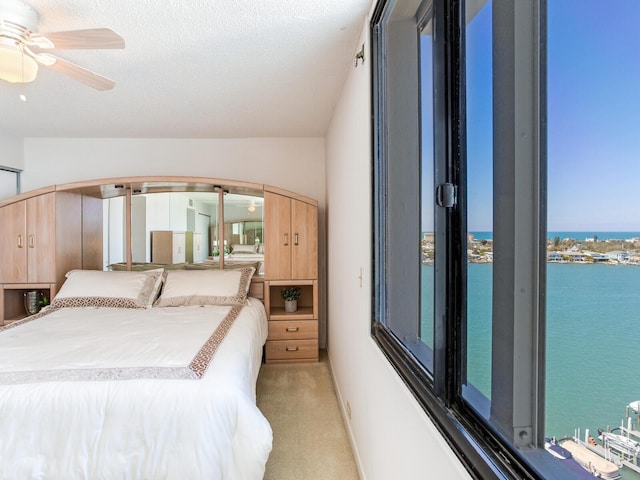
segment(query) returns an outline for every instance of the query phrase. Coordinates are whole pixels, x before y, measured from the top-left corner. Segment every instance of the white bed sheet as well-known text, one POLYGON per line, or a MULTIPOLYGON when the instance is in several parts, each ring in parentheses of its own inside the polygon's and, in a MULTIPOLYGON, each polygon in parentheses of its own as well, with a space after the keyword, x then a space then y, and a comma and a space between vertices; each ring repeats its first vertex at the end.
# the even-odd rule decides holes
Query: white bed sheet
POLYGON ((0 331, 0 478, 95 479, 261 479, 271 447, 272 433, 270 426, 255 404, 255 386, 267 333, 266 317, 262 303, 250 298, 251 307, 242 308, 201 379, 185 379, 171 372, 181 372, 226 314, 230 307, 206 306, 154 308, 145 310, 99 308, 65 308, 19 326, 0 331), (85 372, 76 378, 67 374, 75 371, 85 372))

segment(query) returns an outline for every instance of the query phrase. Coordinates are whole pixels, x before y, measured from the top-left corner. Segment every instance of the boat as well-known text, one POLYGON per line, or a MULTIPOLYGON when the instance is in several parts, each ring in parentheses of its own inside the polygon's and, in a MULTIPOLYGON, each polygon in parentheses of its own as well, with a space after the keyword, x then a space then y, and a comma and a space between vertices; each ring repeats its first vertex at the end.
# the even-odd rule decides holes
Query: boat
POLYGON ((577 430, 572 438, 568 437, 557 443, 569 451, 577 462, 595 474, 597 478, 612 479, 622 478, 620 470, 623 466, 640 474, 640 431, 632 429, 632 419, 630 413, 640 414, 640 400, 629 403, 626 407, 626 415, 627 425, 622 421, 620 427, 610 430, 598 429, 598 437, 599 443, 589 435, 589 429, 585 431, 584 442, 580 438, 580 429, 577 430))
POLYGON ((590 472, 597 478, 609 480, 617 480, 622 478, 619 466, 612 462, 606 459, 595 451, 588 447, 581 441, 577 437, 561 439, 558 443, 561 447, 570 452, 575 461, 581 465, 586 470, 590 472))
POLYGON ((570 451, 564 448, 555 441, 555 439, 545 438, 545 450, 565 465, 573 474, 574 478, 578 480, 593 480, 599 478, 587 470, 579 463, 574 459, 570 451))

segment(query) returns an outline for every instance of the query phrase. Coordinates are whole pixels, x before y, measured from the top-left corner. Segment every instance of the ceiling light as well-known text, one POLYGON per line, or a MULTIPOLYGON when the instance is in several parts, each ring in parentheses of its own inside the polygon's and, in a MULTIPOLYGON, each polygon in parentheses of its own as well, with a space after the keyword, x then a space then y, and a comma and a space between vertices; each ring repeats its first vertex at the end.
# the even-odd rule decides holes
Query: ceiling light
POLYGON ((255 206, 252 204, 248 206, 248 211, 252 213, 256 210, 255 206))
POLYGON ((8 38, 0 37, 0 79, 13 83, 25 83, 33 81, 36 77, 38 70, 38 64, 29 55, 25 55, 20 46, 13 40, 8 38))

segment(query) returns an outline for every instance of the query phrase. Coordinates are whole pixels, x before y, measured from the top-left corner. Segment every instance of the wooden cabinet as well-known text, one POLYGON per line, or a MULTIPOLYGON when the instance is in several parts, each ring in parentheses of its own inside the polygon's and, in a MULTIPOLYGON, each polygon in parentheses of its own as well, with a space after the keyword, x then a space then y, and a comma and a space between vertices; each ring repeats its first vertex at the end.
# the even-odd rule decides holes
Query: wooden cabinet
POLYGON ((274 280, 297 279, 317 279, 318 257, 318 222, 316 205, 265 190, 264 210, 265 228, 265 278, 274 280))
POLYGON ((0 209, 0 223, 3 227, 0 236, 0 249, 3 253, 3 262, 7 267, 0 270, 0 283, 55 282, 55 193, 49 193, 24 200, 0 209))
POLYGON ((164 231, 151 231, 151 262, 160 264, 191 263, 204 261, 206 257, 202 240, 202 234, 188 231, 186 232, 164 231))
MULTIPOLYGON (((0 306, 0 324, 26 316, 23 305, 24 292, 30 290, 44 290, 51 298, 63 283, 65 273, 74 268, 83 268, 82 195, 50 191, 46 193, 38 194, 0 205, 0 250, 2 257, 0 264, 0 288, 2 288, 0 306)), ((87 227, 85 241, 89 242, 91 235, 87 227)))
POLYGON ((276 191, 265 191, 264 209, 265 293, 265 302, 269 323, 269 333, 265 348, 265 359, 267 363, 314 362, 318 360, 318 224, 317 204, 311 199, 294 198, 276 191), (286 312, 281 292, 284 287, 299 287, 302 292, 296 312, 286 312))
POLYGON ((265 359, 267 363, 318 362, 318 293, 317 280, 288 281, 284 280, 265 280, 265 306, 268 317, 268 337, 265 347, 265 359), (300 288, 302 293, 298 303, 298 309, 294 312, 286 312, 281 294, 282 289, 293 286, 300 288))
POLYGON ((168 264, 184 263, 186 260, 186 239, 185 232, 161 231, 151 231, 151 263, 168 264))

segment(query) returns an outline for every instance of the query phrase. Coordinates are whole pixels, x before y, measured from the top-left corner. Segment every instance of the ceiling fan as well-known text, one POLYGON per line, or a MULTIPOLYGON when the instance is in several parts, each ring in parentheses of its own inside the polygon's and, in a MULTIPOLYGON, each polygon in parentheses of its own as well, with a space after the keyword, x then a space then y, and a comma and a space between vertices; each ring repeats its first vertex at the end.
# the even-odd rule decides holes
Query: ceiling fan
POLYGON ((259 203, 255 203, 257 202, 253 199, 252 198, 249 202, 241 205, 236 205, 239 207, 246 208, 249 213, 252 213, 256 211, 256 209, 261 207, 262 205, 259 203))
POLYGON ((44 33, 38 33, 38 13, 30 6, 20 0, 3 0, 0 4, 0 79, 15 83, 25 83, 33 81, 36 77, 39 64, 72 78, 98 90, 109 90, 115 85, 114 81, 51 54, 46 50, 85 49, 121 49, 125 47, 124 39, 108 28, 102 28, 44 33))

